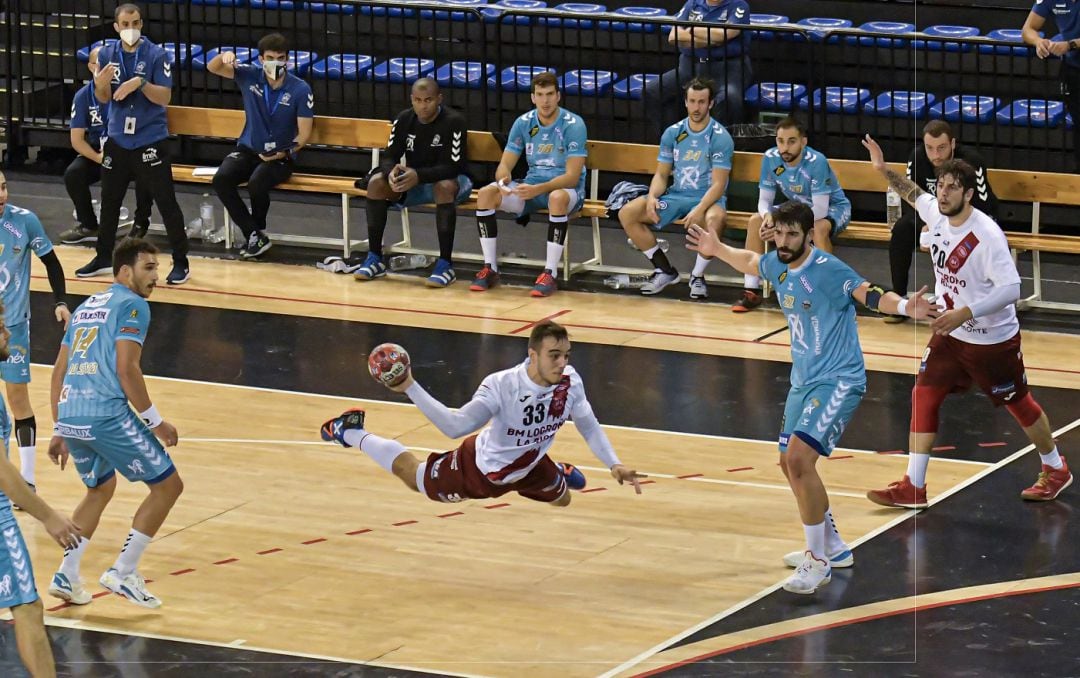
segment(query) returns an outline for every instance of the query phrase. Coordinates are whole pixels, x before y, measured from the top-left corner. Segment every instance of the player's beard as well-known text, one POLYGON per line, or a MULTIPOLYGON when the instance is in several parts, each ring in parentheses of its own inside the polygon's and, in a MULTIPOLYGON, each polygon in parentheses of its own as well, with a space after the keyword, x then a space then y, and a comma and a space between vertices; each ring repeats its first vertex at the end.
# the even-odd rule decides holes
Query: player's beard
POLYGON ((787 264, 797 260, 802 257, 806 250, 807 245, 805 236, 800 247, 797 251, 793 251, 779 248, 777 250, 778 257, 781 262, 787 264), (787 255, 791 252, 790 256, 787 255))
POLYGON ((964 204, 961 200, 956 207, 952 208, 947 211, 939 200, 939 211, 943 216, 950 217, 956 216, 962 212, 964 208, 964 204))

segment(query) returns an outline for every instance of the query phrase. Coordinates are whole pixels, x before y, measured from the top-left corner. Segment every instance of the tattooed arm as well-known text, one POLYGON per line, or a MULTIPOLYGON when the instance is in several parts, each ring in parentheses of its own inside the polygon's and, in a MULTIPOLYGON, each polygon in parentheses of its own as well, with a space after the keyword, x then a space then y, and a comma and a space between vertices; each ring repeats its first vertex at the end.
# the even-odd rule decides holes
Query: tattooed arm
POLYGON ((867 134, 861 144, 869 151, 872 165, 878 171, 888 180, 889 186, 899 194, 901 198, 914 207, 919 196, 925 193, 921 188, 905 175, 890 169, 884 160, 883 153, 879 145, 867 134))

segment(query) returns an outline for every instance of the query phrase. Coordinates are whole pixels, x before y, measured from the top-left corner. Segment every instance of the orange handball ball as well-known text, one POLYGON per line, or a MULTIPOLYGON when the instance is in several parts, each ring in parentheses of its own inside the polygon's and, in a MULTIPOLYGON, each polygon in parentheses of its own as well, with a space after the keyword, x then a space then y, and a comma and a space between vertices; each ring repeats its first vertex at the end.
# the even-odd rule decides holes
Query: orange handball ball
POLYGON ((410 358, 406 350, 400 345, 393 343, 383 343, 373 349, 368 357, 368 366, 371 376, 377 381, 386 386, 397 386, 405 380, 410 364, 410 358))

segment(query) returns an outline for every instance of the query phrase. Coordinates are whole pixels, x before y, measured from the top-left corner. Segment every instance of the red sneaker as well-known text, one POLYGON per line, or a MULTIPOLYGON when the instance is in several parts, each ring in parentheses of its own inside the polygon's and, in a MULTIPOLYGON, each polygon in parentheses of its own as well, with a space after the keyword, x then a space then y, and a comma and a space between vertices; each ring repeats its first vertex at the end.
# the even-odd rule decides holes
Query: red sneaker
POLYGON ((763 300, 759 290, 744 289, 743 293, 739 301, 732 306, 732 312, 737 313, 745 313, 757 308, 762 304, 763 300))
POLYGON ((926 487, 916 489, 906 474, 901 481, 891 483, 888 487, 882 490, 872 490, 867 493, 867 497, 870 501, 883 506, 899 508, 919 509, 928 507, 926 487))
POLYGON ((1024 490, 1021 494, 1022 499, 1034 501, 1052 501, 1073 482, 1073 477, 1063 459, 1063 468, 1055 469, 1045 464, 1041 466, 1041 471, 1034 485, 1024 490))
POLYGON ((552 295, 557 289, 556 281, 551 272, 545 269, 537 278, 530 293, 534 297, 547 297, 552 295))
POLYGON ((499 282, 499 274, 488 265, 486 263, 483 268, 477 274, 469 289, 472 291, 482 292, 496 286, 499 282))

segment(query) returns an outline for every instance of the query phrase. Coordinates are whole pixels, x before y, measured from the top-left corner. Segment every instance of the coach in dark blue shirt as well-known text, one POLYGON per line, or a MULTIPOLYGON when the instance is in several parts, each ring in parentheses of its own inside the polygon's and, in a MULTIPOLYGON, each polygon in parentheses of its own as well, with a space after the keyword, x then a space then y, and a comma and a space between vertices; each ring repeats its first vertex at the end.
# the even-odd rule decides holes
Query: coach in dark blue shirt
POLYGON ((1074 151, 1078 170, 1080 170, 1080 0, 1036 0, 1023 27, 1022 34, 1024 42, 1035 47, 1037 56, 1041 59, 1052 57, 1062 59, 1059 73, 1061 95, 1067 109, 1074 119, 1074 151), (1062 39, 1055 41, 1039 36, 1039 32, 1048 18, 1053 18, 1062 39))
POLYGON ((232 219, 244 232, 244 241, 240 248, 241 258, 248 259, 258 257, 272 246, 265 232, 271 189, 289 178, 294 171, 293 158, 306 144, 313 128, 314 100, 310 85, 287 71, 288 43, 282 34, 273 33, 263 37, 258 44, 258 63, 238 65, 234 52, 221 52, 206 65, 209 71, 222 77, 234 79, 244 99, 245 125, 235 150, 224 159, 214 177, 213 186, 232 219), (240 196, 238 186, 246 181, 251 203, 250 212, 240 196))
POLYGON ((131 180, 150 192, 161 214, 172 249, 173 267, 165 280, 170 285, 184 284, 189 279, 188 245, 183 216, 175 196, 169 153, 165 145, 168 135, 166 108, 171 99, 172 66, 164 49, 141 35, 143 23, 138 5, 126 3, 118 6, 114 13, 114 30, 120 35, 120 42, 103 45, 98 56, 100 66, 94 80, 95 99, 101 104, 108 104, 107 133, 101 165, 103 170, 100 225, 95 258, 75 272, 78 277, 87 278, 112 273, 112 257, 121 206, 131 180))
MULTIPOLYGON (((680 55, 677 67, 663 74, 659 82, 646 87, 646 107, 658 138, 666 127, 685 115, 682 106, 683 86, 696 76, 711 79, 717 83, 719 91, 715 101, 717 109, 714 117, 727 126, 743 121, 743 99, 745 88, 753 79, 749 58, 749 33, 738 29, 703 25, 699 26, 680 26, 673 27, 668 37, 669 42, 677 45, 680 55)), ((676 16, 680 21, 692 23, 749 24, 749 7, 746 0, 688 0, 676 16)))
MULTIPOLYGON (((60 235, 60 242, 67 244, 75 244, 83 242, 96 242, 98 231, 98 218, 93 208, 90 186, 100 179, 103 156, 102 148, 110 105, 98 102, 94 93, 94 85, 91 81, 77 92, 73 101, 69 126, 71 147, 79 154, 67 167, 64 175, 65 187, 75 207, 78 224, 60 235)), ((148 192, 137 185, 134 225, 137 232, 146 233, 150 223, 152 199, 148 192)), ((88 67, 92 76, 97 75, 99 46, 89 53, 88 67)))

